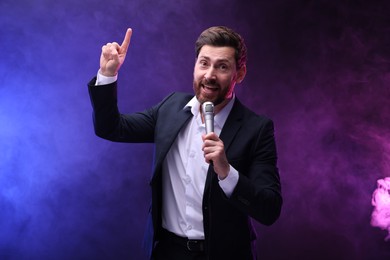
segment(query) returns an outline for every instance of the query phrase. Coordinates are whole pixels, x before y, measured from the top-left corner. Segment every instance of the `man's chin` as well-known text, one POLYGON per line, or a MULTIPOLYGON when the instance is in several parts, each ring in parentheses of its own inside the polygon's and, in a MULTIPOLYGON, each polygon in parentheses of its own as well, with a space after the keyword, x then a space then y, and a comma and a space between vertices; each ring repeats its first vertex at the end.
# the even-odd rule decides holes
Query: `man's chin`
POLYGON ((215 105, 213 106, 216 106, 224 102, 224 99, 216 98, 218 99, 213 99, 202 97, 197 97, 197 98, 199 102, 199 103, 203 104, 205 102, 211 102, 215 105))
POLYGON ((213 102, 214 106, 218 106, 219 105, 225 101, 225 99, 218 99, 213 102))

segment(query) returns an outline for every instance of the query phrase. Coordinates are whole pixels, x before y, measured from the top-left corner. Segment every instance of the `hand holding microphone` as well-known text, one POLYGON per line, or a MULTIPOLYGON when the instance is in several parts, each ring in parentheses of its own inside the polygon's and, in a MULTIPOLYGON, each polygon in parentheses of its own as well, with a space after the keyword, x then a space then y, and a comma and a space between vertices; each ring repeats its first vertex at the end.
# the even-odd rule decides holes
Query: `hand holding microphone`
MULTIPOLYGON (((203 150, 205 154, 206 162, 210 163, 214 168, 215 172, 218 174, 220 179, 224 179, 227 175, 230 168, 230 166, 227 160, 226 155, 224 149, 224 145, 222 141, 214 133, 213 136, 209 136, 206 140, 203 136, 203 141, 205 142, 203 146, 203 150)), ((214 110, 214 106, 212 102, 204 102, 202 105, 202 112, 203 112, 206 131, 206 136, 210 133, 214 132, 214 110)))

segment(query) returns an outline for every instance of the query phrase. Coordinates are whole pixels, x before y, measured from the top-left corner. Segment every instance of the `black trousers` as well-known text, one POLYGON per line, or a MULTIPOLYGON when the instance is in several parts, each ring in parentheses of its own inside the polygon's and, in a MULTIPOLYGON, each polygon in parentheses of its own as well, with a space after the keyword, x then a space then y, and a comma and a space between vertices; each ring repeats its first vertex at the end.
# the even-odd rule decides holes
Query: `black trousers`
POLYGON ((164 229, 162 237, 158 243, 157 243, 156 247, 153 252, 152 257, 153 260, 207 260, 207 256, 204 250, 204 246, 202 243, 200 246, 196 242, 194 245, 191 240, 188 244, 188 239, 176 236, 176 235, 165 230, 164 229))

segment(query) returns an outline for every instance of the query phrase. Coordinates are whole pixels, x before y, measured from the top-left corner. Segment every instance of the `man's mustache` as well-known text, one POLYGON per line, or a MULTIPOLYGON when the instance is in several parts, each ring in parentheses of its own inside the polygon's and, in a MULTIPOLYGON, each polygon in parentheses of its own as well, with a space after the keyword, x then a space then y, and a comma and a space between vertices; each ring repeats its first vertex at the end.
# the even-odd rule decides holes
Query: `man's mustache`
POLYGON ((201 82, 202 85, 206 85, 212 87, 219 87, 219 85, 216 80, 211 80, 203 79, 201 82))

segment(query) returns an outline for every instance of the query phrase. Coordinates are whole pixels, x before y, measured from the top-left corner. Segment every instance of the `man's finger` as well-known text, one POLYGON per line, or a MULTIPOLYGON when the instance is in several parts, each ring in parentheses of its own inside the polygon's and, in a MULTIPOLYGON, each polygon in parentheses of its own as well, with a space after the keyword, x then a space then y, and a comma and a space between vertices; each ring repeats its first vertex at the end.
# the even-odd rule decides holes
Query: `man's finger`
POLYGON ((132 35, 132 29, 130 28, 128 28, 126 32, 126 34, 121 46, 120 47, 120 53, 126 53, 129 45, 130 44, 130 40, 132 35))

